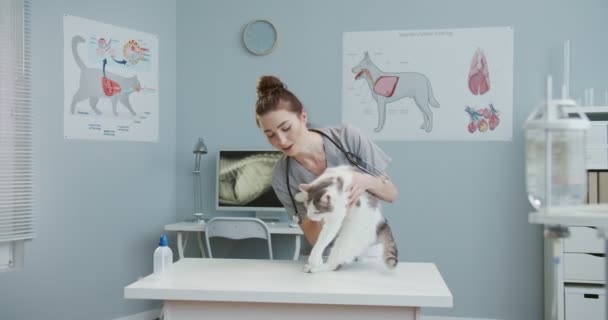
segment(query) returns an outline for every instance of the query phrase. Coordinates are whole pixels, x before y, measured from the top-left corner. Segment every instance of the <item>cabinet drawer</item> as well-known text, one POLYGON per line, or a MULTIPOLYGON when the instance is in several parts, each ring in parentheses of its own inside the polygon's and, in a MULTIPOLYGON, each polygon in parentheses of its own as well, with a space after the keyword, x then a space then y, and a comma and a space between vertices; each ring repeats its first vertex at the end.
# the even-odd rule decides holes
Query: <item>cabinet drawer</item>
POLYGON ((586 143, 588 146, 599 145, 604 145, 608 143, 608 126, 605 124, 600 124, 592 123, 591 127, 586 136, 586 143))
POLYGON ((564 253, 564 281, 574 281, 605 282, 605 268, 604 270, 605 261, 604 257, 583 253, 564 253))
POLYGON ((578 320, 582 319, 589 320, 606 320, 606 300, 604 288, 595 288, 572 286, 565 286, 565 320, 578 320))
POLYGON ((564 240, 564 252, 569 253, 589 253, 604 254, 604 243, 603 239, 599 237, 597 233, 597 229, 589 227, 570 227, 570 236, 564 240))
POLYGON ((608 169, 608 149, 604 148, 597 148, 587 147, 585 151, 586 161, 586 169, 608 169))

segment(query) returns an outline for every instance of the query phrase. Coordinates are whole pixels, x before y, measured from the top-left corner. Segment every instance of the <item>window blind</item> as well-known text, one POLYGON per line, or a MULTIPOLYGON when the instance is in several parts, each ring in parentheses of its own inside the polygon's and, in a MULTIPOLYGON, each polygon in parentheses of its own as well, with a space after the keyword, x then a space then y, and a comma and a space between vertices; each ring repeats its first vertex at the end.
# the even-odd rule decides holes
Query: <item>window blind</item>
POLYGON ((31 87, 30 14, 30 5, 29 0, 0 0, 0 244, 13 241, 29 239, 35 237, 33 211, 34 207, 33 156, 32 136, 33 130, 31 87))

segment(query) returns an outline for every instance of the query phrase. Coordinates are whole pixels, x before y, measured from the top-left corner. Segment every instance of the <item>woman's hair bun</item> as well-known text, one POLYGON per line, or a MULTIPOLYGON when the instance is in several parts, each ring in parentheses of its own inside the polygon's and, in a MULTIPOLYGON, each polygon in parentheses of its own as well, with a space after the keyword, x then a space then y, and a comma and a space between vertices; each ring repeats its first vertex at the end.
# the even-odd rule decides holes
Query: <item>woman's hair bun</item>
POLYGON ((258 82, 257 89, 257 94, 259 98, 266 96, 271 95, 276 92, 280 89, 286 88, 281 80, 274 76, 265 75, 265 76, 260 77, 258 82))

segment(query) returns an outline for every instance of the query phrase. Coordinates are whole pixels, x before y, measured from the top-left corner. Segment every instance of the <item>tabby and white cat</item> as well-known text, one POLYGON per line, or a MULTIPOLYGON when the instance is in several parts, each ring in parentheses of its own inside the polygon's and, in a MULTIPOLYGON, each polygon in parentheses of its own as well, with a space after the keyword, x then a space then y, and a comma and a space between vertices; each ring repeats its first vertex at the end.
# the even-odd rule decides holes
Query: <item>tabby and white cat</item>
POLYGON ((117 105, 119 101, 129 110, 131 114, 135 116, 136 114, 129 100, 129 95, 134 92, 139 92, 142 88, 137 76, 125 77, 109 72, 105 72, 101 69, 87 67, 81 58, 78 53, 77 47, 79 43, 84 43, 85 39, 79 35, 72 38, 72 51, 75 60, 80 70, 80 79, 78 91, 74 95, 71 104, 71 114, 75 113, 77 103, 88 99, 90 106, 96 114, 100 115, 101 111, 97 107, 100 98, 108 98, 111 100, 114 115, 118 116, 117 105), (108 97, 104 91, 102 81, 106 76, 119 86, 120 90, 108 97))
POLYGON ((347 208, 349 193, 345 190, 351 182, 355 168, 348 166, 340 166, 326 169, 324 173, 312 182, 308 184, 299 185, 301 192, 296 193, 295 200, 305 203, 307 218, 313 221, 321 222, 322 226, 317 240, 311 251, 308 262, 304 267, 305 272, 318 272, 338 269, 343 265, 351 262, 364 255, 371 246, 382 243, 383 249, 383 260, 388 268, 394 268, 398 262, 398 250, 390 228, 382 214, 379 199, 367 192, 363 193, 351 208, 347 208), (323 263, 322 255, 325 249, 333 240, 334 242, 326 263, 323 263))

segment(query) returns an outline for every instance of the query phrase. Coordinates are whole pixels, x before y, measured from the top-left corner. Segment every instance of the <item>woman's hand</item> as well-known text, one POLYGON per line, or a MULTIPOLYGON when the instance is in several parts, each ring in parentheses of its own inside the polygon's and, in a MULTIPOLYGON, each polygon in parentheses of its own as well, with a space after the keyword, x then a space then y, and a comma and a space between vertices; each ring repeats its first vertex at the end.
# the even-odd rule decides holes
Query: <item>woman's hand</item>
POLYGON ((351 208, 357 201, 364 192, 368 192, 383 201, 390 203, 394 202, 398 194, 397 190, 391 181, 384 178, 380 178, 361 172, 354 172, 352 180, 350 184, 347 188, 347 192, 349 193, 347 208, 351 208))
POLYGON ((347 188, 347 192, 349 193, 348 203, 347 204, 347 208, 351 208, 355 203, 359 199, 360 195, 367 191, 371 184, 371 180, 376 178, 367 174, 359 172, 354 172, 353 175, 352 180, 350 184, 347 188))

